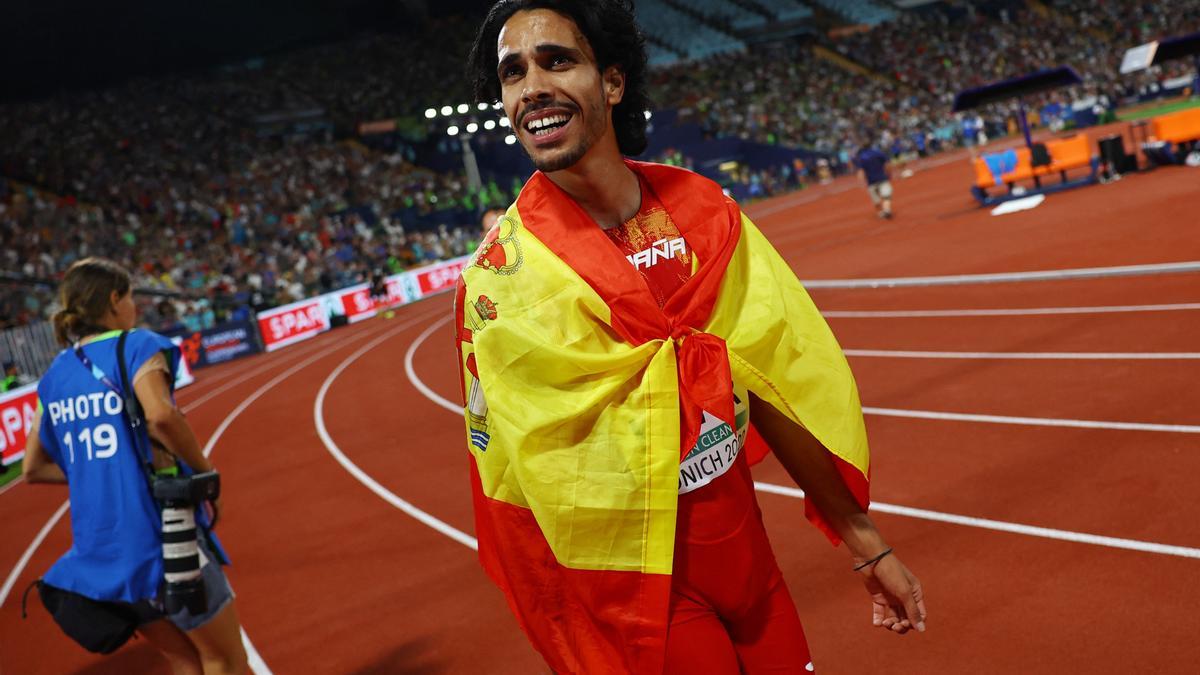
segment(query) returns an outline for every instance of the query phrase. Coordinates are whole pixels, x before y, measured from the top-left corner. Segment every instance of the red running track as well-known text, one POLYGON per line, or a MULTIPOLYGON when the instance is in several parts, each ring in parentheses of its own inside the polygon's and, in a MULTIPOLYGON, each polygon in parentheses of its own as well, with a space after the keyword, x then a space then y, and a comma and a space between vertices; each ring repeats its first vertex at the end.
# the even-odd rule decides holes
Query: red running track
MULTIPOLYGON (((416 520, 380 496, 390 493, 470 536, 472 526, 462 421, 410 382, 404 361, 411 351, 415 376, 436 396, 455 401, 459 395, 444 297, 280 351, 207 370, 179 397, 200 437, 208 440, 225 424, 211 456, 226 480, 226 516, 219 530, 236 563, 229 571, 247 633, 266 665, 276 673, 545 673, 468 546, 416 520), (325 388, 320 418, 332 443, 378 487, 373 492, 336 460, 318 433, 316 401, 325 388)), ((870 627, 868 605, 842 549, 833 549, 803 520, 800 500, 771 492, 759 496, 778 557, 806 625, 819 673, 1188 673, 1198 659, 1192 598, 1200 559, 1001 531, 898 514, 889 504, 1076 533, 1171 545, 1200 556, 1195 476, 1200 472, 1200 434, 905 418, 869 414, 877 522, 929 590, 930 632, 901 638, 870 627)), ((759 204, 748 209, 803 279, 1010 272, 1200 260, 1200 242, 1186 204, 1200 196, 1194 170, 1166 170, 1050 197, 1039 209, 995 219, 970 205, 970 167, 960 162, 928 168, 897 184, 896 221, 875 221, 864 192, 844 182, 759 204)), ((851 357, 866 407, 873 408, 1200 427, 1200 361, 871 358, 851 357)), ((847 349, 971 352, 1197 352, 1200 309, 1083 314, 830 319, 847 349)), ((1200 273, 1070 281, 812 292, 824 310, 973 309, 1200 303, 1200 273)), ((35 549, 0 609, 0 674, 167 672, 152 649, 136 641, 108 659, 93 658, 63 639, 39 605, 21 622, 18 593, 68 546, 68 526, 61 521, 35 549)), ((5 578, 64 499, 64 489, 21 484, 0 495, 0 570, 5 578)), ((756 480, 789 487, 782 469, 769 460, 756 469, 756 480)))

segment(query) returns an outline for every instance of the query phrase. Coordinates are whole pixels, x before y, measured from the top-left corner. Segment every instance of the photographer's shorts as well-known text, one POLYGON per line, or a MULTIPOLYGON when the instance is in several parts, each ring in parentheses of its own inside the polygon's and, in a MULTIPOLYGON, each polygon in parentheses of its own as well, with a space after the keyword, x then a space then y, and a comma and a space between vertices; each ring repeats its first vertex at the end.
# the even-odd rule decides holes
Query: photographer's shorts
POLYGON ((199 615, 194 615, 185 608, 174 614, 168 615, 164 614, 161 599, 145 600, 130 605, 137 613, 143 625, 165 618, 185 632, 191 631, 201 627, 217 616, 235 597, 221 566, 207 545, 206 540, 202 537, 198 541, 204 563, 201 569, 201 576, 207 593, 207 611, 199 615))
POLYGON ((886 180, 868 186, 868 192, 873 202, 878 205, 882 200, 891 199, 893 192, 892 183, 886 180))

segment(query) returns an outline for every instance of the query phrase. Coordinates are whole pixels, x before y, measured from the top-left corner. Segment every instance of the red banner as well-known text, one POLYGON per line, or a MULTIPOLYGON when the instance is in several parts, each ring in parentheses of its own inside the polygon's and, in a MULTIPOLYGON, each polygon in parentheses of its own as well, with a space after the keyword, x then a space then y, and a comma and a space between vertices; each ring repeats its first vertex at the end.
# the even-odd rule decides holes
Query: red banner
POLYGON ((466 265, 468 259, 463 259, 438 265, 422 270, 416 270, 415 272, 422 297, 437 292, 454 288, 462 270, 466 265))
POLYGON ((371 295, 371 287, 365 284, 348 288, 339 292, 338 304, 349 322, 352 323, 372 317, 381 309, 405 304, 411 300, 405 296, 401 275, 394 275, 386 279, 387 296, 383 303, 377 303, 375 298, 371 295))
POLYGON ((37 400, 36 384, 31 384, 0 395, 0 462, 6 465, 23 458, 27 436, 32 426, 36 410, 37 400))
POLYGON ((259 327, 265 348, 268 352, 311 337, 330 329, 329 314, 318 297, 266 311, 258 315, 259 327))

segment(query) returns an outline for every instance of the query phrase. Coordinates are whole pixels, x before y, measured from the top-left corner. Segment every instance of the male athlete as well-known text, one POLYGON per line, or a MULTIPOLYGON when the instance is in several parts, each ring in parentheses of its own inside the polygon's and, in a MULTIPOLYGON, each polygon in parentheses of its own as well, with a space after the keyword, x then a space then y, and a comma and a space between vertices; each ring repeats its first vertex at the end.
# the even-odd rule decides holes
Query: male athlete
POLYGON ((458 342, 480 558, 532 643, 557 673, 709 673, 806 672, 814 669, 799 618, 767 539, 748 466, 769 448, 808 495, 807 514, 836 543, 844 540, 871 598, 874 624, 900 634, 926 627, 921 585, 888 546, 866 513, 868 474, 866 437, 857 391, 841 349, 790 269, 718 185, 682 169, 625 160, 645 150, 645 51, 628 2, 613 0, 502 0, 491 7, 469 58, 479 102, 501 101, 520 143, 538 169, 464 270, 457 292, 458 342))
POLYGON ((880 218, 889 219, 893 218, 892 203, 893 189, 888 168, 889 162, 888 156, 877 147, 873 136, 868 135, 854 157, 854 161, 859 178, 864 184, 880 218))

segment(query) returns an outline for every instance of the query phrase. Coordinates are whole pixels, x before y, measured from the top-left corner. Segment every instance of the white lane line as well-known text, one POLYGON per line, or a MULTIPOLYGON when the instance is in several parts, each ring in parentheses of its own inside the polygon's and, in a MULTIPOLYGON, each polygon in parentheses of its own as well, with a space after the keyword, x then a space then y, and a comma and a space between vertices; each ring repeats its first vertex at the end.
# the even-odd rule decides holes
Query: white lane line
MULTIPOLYGON (((261 373, 279 366, 281 362, 269 362, 262 365, 248 372, 242 374, 235 379, 211 390, 207 390, 203 395, 181 407, 182 411, 186 413, 192 410, 216 396, 246 381, 261 373)), ((19 476, 0 488, 0 496, 24 481, 23 477, 19 476)), ((298 356, 313 350, 309 349, 298 349, 286 354, 290 357, 298 356)), ((222 377, 216 381, 226 378, 222 377)))
POLYGON ((843 351, 847 356, 922 359, 988 359, 1011 360, 1200 360, 1200 352, 971 352, 846 349, 843 351))
MULTIPOLYGON (((320 350, 315 354, 292 366, 263 385, 248 397, 224 419, 209 439, 203 451, 206 457, 211 453, 217 442, 237 417, 259 398, 280 383, 300 370, 329 355, 325 350, 320 350)), ((358 334, 337 343, 332 348, 336 349, 363 338, 371 334, 370 330, 358 334)))
POLYGON ((195 400, 188 403, 180 409, 185 413, 207 401, 261 373, 278 367, 283 362, 313 351, 311 348, 294 349, 290 352, 283 352, 287 357, 264 363, 252 370, 218 387, 206 392, 195 400))
MULTIPOLYGON (((67 499, 43 527, 41 531, 10 573, 9 578, 0 594, 0 607, 4 603, 11 588, 11 583, 22 573, 30 558, 41 544, 45 537, 66 511, 70 505, 67 499)), ((268 369, 278 367, 279 363, 270 363, 244 374, 235 381, 226 384, 223 389, 236 385, 268 369)), ((209 398, 195 401, 182 408, 186 412, 198 407, 209 398)), ((211 444, 206 447, 204 452, 206 456, 210 454, 212 449, 211 444)))
MULTIPOLYGON (((477 551, 478 545, 476 538, 431 515, 398 496, 380 484, 350 460, 337 445, 329 434, 324 420, 323 407, 326 396, 333 383, 342 372, 359 358, 384 342, 424 319, 418 318, 407 322, 365 344, 339 364, 324 381, 314 402, 313 415, 318 435, 334 459, 356 479, 382 499, 420 522, 449 538, 477 551)), ((410 358, 413 351, 411 347, 406 360, 406 370, 414 384, 410 358)), ((429 391, 423 384, 417 387, 423 394, 429 391)), ((442 320, 430 326, 435 329, 446 321, 442 320)), ((431 331, 427 330, 421 337, 421 342, 431 331)))
POLYGON ((844 289, 914 287, 973 284, 1107 278, 1113 277, 1200 272, 1200 261, 1183 261, 1172 263, 1033 271, 1022 272, 885 278, 803 280, 802 284, 807 288, 844 289))
MULTIPOLYGON (((261 387, 226 417, 205 446, 203 451, 206 457, 211 454, 216 442, 236 417, 240 415, 251 403, 288 376, 326 355, 319 353, 291 368, 261 387)), ((12 587, 41 543, 70 507, 67 499, 59 508, 42 529, 14 567, 0 592, 0 607, 4 603, 12 587)), ((242 636, 252 671, 258 675, 272 675, 272 671, 267 666, 243 630, 242 636)), ((243 375, 238 382, 252 377, 268 367, 277 367, 279 363, 271 363, 243 375)), ((340 342, 338 346, 366 337, 369 333, 365 332, 340 342)), ((202 401, 196 401, 184 409, 186 410, 196 407, 202 401)))
MULTIPOLYGON (((1200 548, 1195 548, 1061 530, 954 514, 876 502, 871 502, 870 511, 920 519, 1024 535, 1143 552, 1191 558, 1200 558, 1200 548)), ((755 486, 758 491, 802 499, 805 492, 796 488, 755 481, 755 486)))
MULTIPOLYGON (((6 485, 0 488, 0 495, 2 495, 17 485, 23 482, 23 476, 18 475, 6 485)), ((19 471, 21 470, 14 465, 8 470, 19 471)))
POLYGON ((6 579, 4 585, 0 589, 0 607, 4 603, 20 575, 37 549, 49 533, 64 515, 69 507, 69 501, 64 501, 42 528, 24 552, 6 579))
POLYGON ((919 410, 911 410, 863 406, 864 414, 922 419, 984 423, 1054 427, 1182 433, 1200 433, 1200 425, 1186 425, 1105 421, 992 415, 919 410))
POLYGON ((251 671, 257 675, 274 675, 250 640, 243 627, 240 633, 243 645, 247 654, 248 665, 251 671))
POLYGON ((405 371, 411 383, 427 398, 438 405, 458 415, 462 415, 464 407, 439 395, 430 388, 416 375, 413 363, 416 351, 432 333, 451 320, 453 316, 447 316, 431 325, 417 337, 407 351, 405 357, 405 371))
POLYGON ((995 309, 898 310, 835 310, 825 311, 821 314, 827 318, 905 318, 950 317, 1015 316, 1096 314, 1111 313, 1179 311, 1200 310, 1200 303, 1178 303, 1172 304, 1060 307, 995 309))
MULTIPOLYGON (((1167 555, 1200 558, 1200 549, 1183 547, 1109 537, 989 520, 954 514, 949 514, 888 504, 873 503, 870 508, 876 511, 955 524, 978 527, 1029 535, 1167 555)), ((420 344, 448 318, 431 326, 411 345, 406 356, 406 373, 414 386, 436 404, 458 415, 462 414, 461 407, 438 395, 420 380, 411 366, 413 356, 420 344)), ((756 488, 763 491, 802 497, 804 493, 798 489, 757 482, 756 488)), ((899 413, 915 413, 938 415, 955 415, 946 413, 929 413, 925 411, 896 411, 889 409, 864 407, 864 413, 882 414, 899 413)), ((1040 420, 1036 418, 1024 418, 1043 422, 1079 422, 1074 420, 1040 420)), ((1135 425, 1140 428, 1145 426, 1164 427, 1178 427, 1178 425, 1135 425)), ((991 418, 995 416, 963 416, 970 417, 991 418)), ((1196 433, 1200 433, 1200 427, 1191 427, 1196 433)), ((968 421, 995 421, 994 419, 974 420, 968 421)), ((1023 418, 997 418, 1014 420, 1023 418)), ((1129 428, 1135 424, 1116 428, 1129 428)), ((1169 430, 1156 428, 1156 431, 1169 430)))

